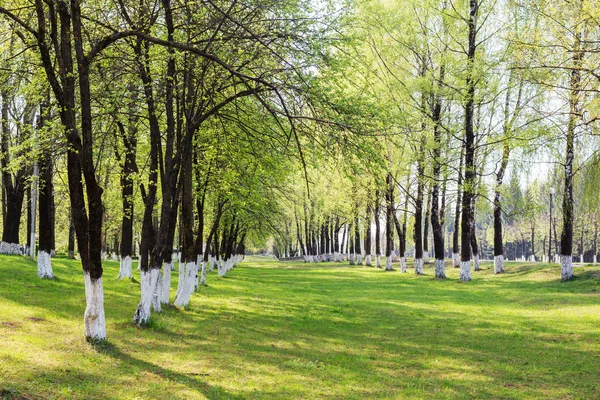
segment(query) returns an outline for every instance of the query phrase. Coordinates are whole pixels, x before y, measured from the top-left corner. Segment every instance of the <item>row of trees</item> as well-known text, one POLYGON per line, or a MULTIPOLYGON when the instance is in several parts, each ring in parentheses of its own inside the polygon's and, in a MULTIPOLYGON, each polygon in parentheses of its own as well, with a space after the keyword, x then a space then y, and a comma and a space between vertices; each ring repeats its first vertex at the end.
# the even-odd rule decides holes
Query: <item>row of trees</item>
POLYGON ((168 301, 174 250, 179 250, 179 282, 174 304, 186 305, 198 284, 205 282, 208 261, 223 275, 241 259, 246 247, 263 247, 271 237, 278 255, 300 254, 308 261, 338 260, 349 251, 351 263, 367 263, 391 269, 394 255, 405 272, 407 251, 414 255, 415 272, 421 274, 431 252, 437 278, 446 278, 444 260, 450 251, 462 281, 471 280, 471 260, 478 271, 480 246, 493 242, 495 272, 503 273, 505 250, 516 246, 518 230, 523 250, 525 224, 534 223, 529 243, 539 246, 543 195, 555 186, 556 220, 563 280, 571 279, 574 225, 596 215, 597 139, 600 25, 598 5, 592 0, 559 3, 534 0, 497 3, 482 0, 370 1, 345 4, 295 1, 116 1, 8 0, 0 6, 2 138, 3 236, 0 252, 21 252, 20 227, 30 181, 40 185, 38 275, 51 278, 50 254, 62 243, 72 255, 76 241, 86 283, 85 335, 93 340, 106 338, 102 280, 102 254, 117 253, 121 259, 120 278, 131 277, 133 252, 138 247, 142 295, 133 319, 142 325, 168 301), (67 195, 70 203, 52 201, 67 195))

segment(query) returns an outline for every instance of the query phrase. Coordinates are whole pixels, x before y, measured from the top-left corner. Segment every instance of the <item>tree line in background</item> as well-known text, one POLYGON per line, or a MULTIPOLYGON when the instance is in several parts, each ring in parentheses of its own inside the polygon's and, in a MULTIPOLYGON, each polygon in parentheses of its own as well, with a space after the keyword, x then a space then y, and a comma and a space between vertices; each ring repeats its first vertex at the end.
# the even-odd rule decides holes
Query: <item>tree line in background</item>
POLYGON ((480 258, 493 256, 495 273, 503 273, 504 258, 559 261, 563 281, 573 277, 572 254, 582 261, 597 261, 598 157, 600 6, 591 0, 553 2, 536 0, 498 2, 474 0, 328 2, 282 1, 117 1, 7 0, 0 8, 0 75, 2 198, 2 253, 15 254, 37 247, 39 277, 53 278, 51 259, 56 250, 81 258, 86 291, 85 336, 93 340, 106 338, 101 261, 109 256, 121 261, 119 278, 131 278, 134 257, 141 272, 141 297, 133 318, 136 324, 147 324, 151 312, 170 302, 171 271, 179 260, 179 278, 174 303, 183 307, 215 266, 222 277, 248 252, 270 247, 280 257, 303 257, 306 262, 349 260, 350 264, 374 265, 391 271, 395 261, 405 273, 409 254, 419 275, 432 256, 437 278, 446 278, 444 258, 451 258, 463 281, 471 280, 471 265, 478 272, 480 258))

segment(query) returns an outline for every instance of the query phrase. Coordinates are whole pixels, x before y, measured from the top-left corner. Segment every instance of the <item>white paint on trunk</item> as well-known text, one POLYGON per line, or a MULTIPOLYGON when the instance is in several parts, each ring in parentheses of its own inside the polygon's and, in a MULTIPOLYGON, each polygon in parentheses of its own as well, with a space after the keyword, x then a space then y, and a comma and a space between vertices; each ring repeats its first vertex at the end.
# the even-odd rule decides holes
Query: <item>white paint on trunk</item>
POLYGON ((194 291, 194 288, 197 277, 198 270, 196 262, 189 262, 185 264, 185 270, 181 290, 176 299, 174 303, 177 306, 182 307, 186 306, 189 302, 191 296, 194 291))
POLYGON ((496 274, 500 274, 504 273, 504 259, 503 255, 499 255, 494 257, 494 273, 496 274))
POLYGON ((406 257, 404 256, 400 258, 401 270, 402 273, 406 273, 407 271, 406 261, 406 257))
POLYGON ((178 266, 179 271, 178 276, 178 282, 176 294, 176 299, 180 295, 184 282, 184 277, 185 267, 183 262, 179 261, 178 266))
POLYGON ((381 260, 381 255, 377 254, 376 257, 376 266, 377 268, 381 268, 382 267, 381 260))
POLYGON ((372 265, 371 255, 369 254, 370 255, 366 255, 365 260, 365 265, 371 267, 372 265))
POLYGON ((114 251, 111 255, 112 261, 119 261, 120 258, 119 257, 114 251))
POLYGON ((597 262, 597 256, 595 255, 593 255, 593 264, 596 264, 597 262))
POLYGON ((461 261, 461 266, 460 273, 459 277, 460 281, 467 282, 471 280, 471 265, 470 260, 466 261, 461 261))
POLYGON ((536 259, 534 255, 532 255, 529 257, 529 261, 532 262, 536 262, 536 259))
POLYGON ((584 262, 583 255, 584 254, 580 254, 579 258, 579 262, 582 263, 584 262))
POLYGON ((572 278, 573 276, 572 256, 570 255, 560 255, 561 273, 561 280, 566 281, 572 278))
POLYGON ((436 259, 435 262, 435 277, 439 279, 446 279, 445 271, 445 267, 444 260, 442 259, 436 259))
POLYGON ((17 255, 21 255, 23 254, 23 250, 21 246, 17 243, 13 243, 3 242, 4 241, 0 242, 0 254, 17 255))
POLYGON ((333 261, 336 262, 340 262, 340 253, 336 251, 335 253, 334 251, 333 257, 333 261))
POLYGON ((170 295, 171 277, 172 267, 175 262, 172 261, 168 263, 167 262, 163 263, 163 270, 162 287, 160 295, 160 302, 163 304, 169 304, 170 300, 170 295))
POLYGON ((48 279, 54 279, 51 260, 51 255, 44 251, 38 251, 38 257, 37 264, 38 272, 37 270, 38 277, 48 279))
POLYGON ((207 270, 206 266, 206 262, 202 261, 201 264, 201 277, 200 284, 204 286, 206 286, 207 285, 206 280, 206 274, 207 270))
POLYGON ((424 252, 423 250, 423 257, 422 257, 424 264, 429 264, 429 253, 426 249, 424 252))
POLYGON ((474 271, 479 271, 481 270, 480 266, 479 257, 478 255, 474 255, 473 260, 474 267, 474 271))
POLYGON ((423 261, 421 258, 417 258, 416 260, 415 258, 415 273, 419 275, 422 275, 423 273, 423 261))
POLYGON ((157 291, 157 285, 159 280, 160 270, 156 268, 154 268, 147 271, 141 271, 141 299, 134 315, 134 323, 138 325, 147 324, 150 318, 151 306, 153 302, 153 299, 157 291))
POLYGON ((155 287, 155 291, 152 297, 152 309, 157 312, 162 312, 161 303, 162 294, 163 286, 163 275, 159 269, 157 283, 155 287))
POLYGON ((357 254, 357 262, 356 260, 357 265, 361 265, 361 267, 363 262, 362 255, 363 254, 357 254))
POLYGON ((216 262, 216 258, 213 256, 212 255, 209 259, 210 264, 209 271, 210 272, 212 272, 214 270, 216 262))
POLYGON ((354 253, 351 253, 349 257, 349 263, 350 265, 354 265, 355 264, 354 257, 354 253))
POLYGON ((132 278, 132 260, 131 256, 125 256, 127 257, 122 257, 120 261, 120 270, 117 279, 132 278))
POLYGON ((453 253, 452 257, 453 263, 453 267, 455 268, 459 268, 460 266, 460 254, 458 253, 453 253))
POLYGON ((89 340, 106 340, 106 324, 104 310, 104 296, 103 291, 102 278, 96 280, 92 280, 88 272, 84 272, 84 281, 86 297, 86 309, 84 315, 84 331, 85 337, 89 340))
POLYGON ((392 256, 390 255, 391 256, 386 256, 386 264, 385 271, 392 271, 394 270, 392 266, 392 256))

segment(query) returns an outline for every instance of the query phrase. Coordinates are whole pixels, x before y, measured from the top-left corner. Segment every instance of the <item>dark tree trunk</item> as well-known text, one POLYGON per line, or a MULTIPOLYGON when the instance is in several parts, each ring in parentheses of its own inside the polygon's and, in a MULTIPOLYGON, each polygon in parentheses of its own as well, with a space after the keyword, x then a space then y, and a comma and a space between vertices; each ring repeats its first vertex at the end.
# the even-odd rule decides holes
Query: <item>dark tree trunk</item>
MULTIPOLYGON (((26 173, 25 168, 21 167, 13 176, 10 171, 9 164, 10 160, 9 153, 9 148, 11 145, 9 123, 9 100, 6 92, 2 92, 2 101, 1 114, 2 122, 0 150, 0 165, 2 169, 2 185, 3 193, 6 203, 6 212, 4 215, 4 221, 2 237, 2 242, 13 245, 11 249, 7 248, 2 251, 13 253, 17 253, 17 249, 19 244, 19 233, 26 187, 25 177, 26 173)), ((30 236, 28 234, 28 241, 30 236)))
POLYGON ((573 240, 573 226, 574 212, 573 189, 573 175, 575 144, 575 132, 578 116, 582 112, 579 108, 579 100, 581 85, 581 70, 580 68, 584 53, 581 49, 581 33, 577 32, 575 36, 575 40, 573 48, 573 64, 574 68, 571 70, 570 85, 570 97, 569 99, 570 111, 567 130, 566 145, 565 175, 563 199, 562 209, 563 213, 563 229, 561 235, 560 247, 561 263, 561 277, 563 281, 570 280, 573 276, 572 262, 573 240))
MULTIPOLYGON (((361 241, 360 238, 360 228, 358 215, 356 214, 354 220, 354 247, 357 259, 356 262, 358 265, 362 265, 361 241)), ((355 212, 358 213, 358 209, 355 212)))
MULTIPOLYGON (((40 184, 39 197, 39 251, 52 255, 53 247, 54 207, 53 165, 53 157, 50 149, 45 149, 39 161, 39 180, 40 184)), ((41 126, 45 125, 45 116, 41 117, 41 126)), ((45 113, 44 108, 42 108, 42 115, 45 113)))
MULTIPOLYGON (((423 238, 422 221, 423 217, 422 214, 424 191, 423 185, 424 175, 424 168, 423 161, 419 161, 417 168, 417 195, 415 203, 414 239, 415 247, 415 274, 423 274, 423 259, 422 261, 423 253, 423 238)), ((419 150, 421 154, 424 152, 424 145, 422 144, 419 150)))
POLYGON ((393 271, 392 264, 393 238, 393 220, 395 211, 394 208, 394 204, 393 200, 394 196, 394 190, 393 179, 391 173, 388 173, 386 177, 386 266, 385 271, 393 271))
POLYGON ((461 234, 461 264, 460 281, 471 281, 470 265, 471 253, 471 223, 474 218, 473 211, 473 206, 475 178, 475 166, 474 162, 475 144, 474 121, 473 122, 475 87, 474 66, 476 47, 477 21, 479 5, 479 0, 470 0, 470 5, 468 25, 468 40, 467 55, 466 78, 465 124, 465 136, 464 140, 465 160, 465 172, 462 205, 461 234))
POLYGON ((380 204, 379 191, 376 192, 376 197, 374 210, 375 226, 375 253, 377 257, 381 255, 381 237, 380 214, 380 204))
POLYGON ((70 212, 69 214, 69 226, 68 247, 68 258, 70 259, 74 259, 75 247, 75 231, 72 216, 70 212))
POLYGON ((372 245, 371 240, 371 206, 369 203, 366 208, 365 229, 365 240, 364 244, 365 248, 365 262, 366 266, 372 266, 371 257, 371 249, 372 245))
POLYGON ((429 230, 430 216, 430 212, 432 205, 431 191, 428 191, 427 202, 425 213, 424 221, 423 234, 423 248, 424 256, 426 253, 426 258, 424 261, 428 263, 429 261, 429 230))

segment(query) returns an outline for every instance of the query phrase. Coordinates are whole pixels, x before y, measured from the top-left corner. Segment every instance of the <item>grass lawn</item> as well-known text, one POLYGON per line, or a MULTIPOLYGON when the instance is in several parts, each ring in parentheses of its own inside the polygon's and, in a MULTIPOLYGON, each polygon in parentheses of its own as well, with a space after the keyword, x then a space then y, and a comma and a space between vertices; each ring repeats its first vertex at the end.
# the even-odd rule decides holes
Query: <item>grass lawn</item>
POLYGON ((30 399, 334 399, 399 398, 600 399, 600 267, 575 267, 576 280, 561 284, 559 265, 507 262, 505 275, 494 277, 492 265, 484 262, 471 283, 458 283, 458 271, 448 267, 449 280, 435 281, 431 263, 425 267, 425 276, 336 264, 280 263, 257 258, 248 259, 221 279, 209 273, 208 285, 193 296, 187 309, 167 308, 161 315, 154 313, 149 328, 135 328, 131 322, 139 297, 139 274, 135 281, 117 281, 118 262, 106 262, 104 280, 108 343, 97 348, 83 339, 84 286, 80 263, 62 259, 53 260, 56 280, 38 280, 35 264, 22 257, 0 257, 0 398, 30 399))

